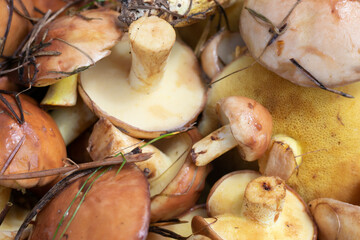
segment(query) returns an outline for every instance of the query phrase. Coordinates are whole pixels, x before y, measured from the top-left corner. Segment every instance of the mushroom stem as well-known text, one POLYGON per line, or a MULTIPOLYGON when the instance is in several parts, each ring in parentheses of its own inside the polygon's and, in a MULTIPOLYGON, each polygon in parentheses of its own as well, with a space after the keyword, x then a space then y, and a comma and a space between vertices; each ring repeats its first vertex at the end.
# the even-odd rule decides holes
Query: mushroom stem
POLYGON ((259 222, 263 224, 269 225, 275 223, 279 217, 281 212, 283 208, 284 203, 286 194, 286 189, 284 181, 279 178, 275 177, 270 177, 262 176, 251 181, 247 186, 245 190, 244 198, 241 211, 243 216, 251 220, 259 222))
POLYGON ((192 151, 191 152, 191 156, 193 160, 197 166, 203 166, 209 163, 226 152, 237 146, 238 144, 236 140, 233 136, 230 125, 228 124, 216 130, 193 145, 192 151))
POLYGON ((156 86, 162 77, 167 60, 176 39, 176 35, 172 26, 166 21, 154 16, 149 17, 143 17, 131 24, 129 28, 129 36, 131 45, 132 63, 129 77, 130 85, 137 90, 148 91, 151 87, 156 86))

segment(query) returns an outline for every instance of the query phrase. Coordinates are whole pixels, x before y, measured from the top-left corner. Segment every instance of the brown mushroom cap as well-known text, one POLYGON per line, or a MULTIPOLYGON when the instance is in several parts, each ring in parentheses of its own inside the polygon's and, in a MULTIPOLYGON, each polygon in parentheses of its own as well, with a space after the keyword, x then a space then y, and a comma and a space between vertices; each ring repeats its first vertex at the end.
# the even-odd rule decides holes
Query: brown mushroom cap
MULTIPOLYGON (((66 156, 66 148, 62 137, 55 123, 49 115, 38 107, 36 103, 29 97, 21 94, 20 98, 22 106, 24 110, 24 116, 25 122, 21 125, 16 121, 11 113, 4 103, 0 102, 0 169, 3 169, 6 162, 20 143, 20 147, 4 174, 8 174, 23 173, 61 167, 66 156)), ((28 188, 38 186, 42 186, 52 181, 55 177, 44 177, 46 178, 8 181, 6 180, 0 181, 0 184, 6 186, 13 188, 28 188)), ((9 101, 19 116, 19 113, 14 98, 8 95, 3 95, 7 101, 9 101)))
POLYGON ((118 12, 107 9, 96 9, 82 12, 82 17, 76 15, 72 16, 64 16, 55 20, 42 30, 38 36, 37 42, 41 41, 47 31, 45 42, 51 40, 51 45, 41 50, 44 51, 56 51, 62 54, 58 56, 42 56, 37 58, 36 62, 38 66, 38 71, 34 86, 46 86, 54 83, 59 79, 66 77, 83 68, 89 67, 99 60, 110 54, 110 48, 114 46, 117 41, 121 38, 122 32, 118 26, 118 12), (89 21, 83 17, 90 18, 89 21))
MULTIPOLYGON (((150 214, 150 201, 148 184, 145 175, 133 164, 125 164, 121 171, 116 175, 119 166, 113 166, 111 170, 107 172, 96 180, 89 191, 72 221, 65 233, 68 240, 89 239, 146 239, 149 224, 150 214)), ((60 193, 38 214, 30 240, 47 239, 52 239, 60 220, 71 202, 88 177, 89 176, 85 176, 68 186, 65 190, 60 193)), ((73 215, 81 198, 80 196, 75 201, 58 232, 58 238, 64 230, 69 220, 73 215)), ((95 176, 101 173, 105 169, 101 169, 95 176)), ((82 192, 86 191, 86 186, 82 192)), ((93 181, 91 179, 88 184, 93 181)))
POLYGON ((253 161, 261 157, 266 151, 271 141, 272 127, 272 119, 271 115, 267 109, 259 103, 252 99, 240 96, 231 96, 219 101, 217 105, 217 111, 221 122, 230 124, 231 131, 234 137, 240 146, 240 152, 243 158, 248 161, 253 161))
POLYGON ((253 10, 269 19, 276 27, 281 28, 282 20, 289 14, 295 3, 299 2, 287 20, 286 30, 267 48, 263 55, 261 54, 273 35, 269 31, 269 25, 257 17, 252 16, 247 9, 243 9, 240 22, 240 29, 243 38, 248 47, 250 52, 259 62, 270 70, 298 85, 307 86, 316 86, 309 78, 289 60, 293 58, 322 83, 327 86, 338 86, 360 80, 359 64, 360 34, 359 28, 360 22, 360 2, 349 0, 340 1, 324 0, 285 1, 281 0, 246 0, 243 6, 253 10))
MULTIPOLYGON (((14 10, 13 13, 10 28, 9 34, 8 34, 3 54, 5 56, 11 56, 16 49, 17 49, 19 45, 23 40, 31 28, 31 24, 28 20, 21 16, 14 10)), ((0 1, 0 34, 1 38, 4 36, 8 23, 10 9, 7 1, 0 1)), ((32 0, 22 0, 22 4, 23 3, 30 17, 33 13, 33 4, 32 0)), ((20 1, 13 1, 15 8, 19 10, 22 14, 26 15, 20 1)), ((3 60, 0 58, 0 62, 3 60)))
POLYGON ((360 239, 360 207, 355 205, 350 204, 333 199, 327 198, 321 198, 312 200, 309 204, 309 207, 311 211, 318 226, 319 232, 319 240, 332 239, 360 239))

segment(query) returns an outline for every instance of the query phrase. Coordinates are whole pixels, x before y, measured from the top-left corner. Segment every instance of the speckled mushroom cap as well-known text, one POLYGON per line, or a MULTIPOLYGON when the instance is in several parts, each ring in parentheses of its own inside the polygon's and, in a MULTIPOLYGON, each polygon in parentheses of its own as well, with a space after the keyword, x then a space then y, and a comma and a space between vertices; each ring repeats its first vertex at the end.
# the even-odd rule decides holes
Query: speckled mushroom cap
POLYGON ((254 58, 260 57, 257 61, 272 71, 296 84, 304 86, 315 86, 313 82, 289 60, 294 58, 299 64, 312 74, 315 78, 326 86, 339 86, 360 80, 360 32, 359 28, 360 22, 360 2, 349 0, 340 1, 326 0, 304 0, 300 1, 288 18, 286 28, 282 33, 267 49, 262 56, 261 54, 273 35, 269 32, 270 26, 257 17, 252 16, 246 8, 253 10, 267 18, 279 29, 283 26, 282 22, 298 0, 246 0, 240 19, 240 31, 245 42, 254 58))

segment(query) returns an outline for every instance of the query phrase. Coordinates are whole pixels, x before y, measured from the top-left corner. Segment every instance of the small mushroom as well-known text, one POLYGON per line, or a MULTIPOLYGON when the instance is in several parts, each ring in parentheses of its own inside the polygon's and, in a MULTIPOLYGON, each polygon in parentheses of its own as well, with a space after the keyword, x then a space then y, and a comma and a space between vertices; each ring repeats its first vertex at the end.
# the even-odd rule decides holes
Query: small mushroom
MULTIPOLYGON (((148 145, 140 150, 143 152, 149 152, 153 153, 152 157, 147 161, 136 163, 147 175, 150 185, 151 207, 151 222, 155 222, 161 220, 167 220, 175 217, 194 206, 204 187, 205 179, 211 169, 209 166, 203 167, 197 167, 192 161, 189 155, 192 144, 201 138, 196 129, 187 132, 179 134, 171 138, 161 140, 154 145, 148 145)), ((121 152, 125 153, 143 145, 142 141, 128 136, 115 127, 106 119, 100 119, 95 125, 89 140, 89 145, 88 149, 91 157, 95 160, 118 154, 121 152)))
POLYGON ((295 60, 321 83, 328 87, 340 86, 360 80, 359 64, 360 34, 359 28, 360 22, 360 2, 348 0, 341 1, 323 0, 325 1, 313 0, 302 1, 294 0, 290 1, 276 0, 246 0, 240 17, 240 32, 252 56, 264 66, 282 77, 298 85, 315 87, 315 83, 300 69, 293 64, 290 59, 295 60))
POLYGON ((41 30, 37 37, 36 43, 45 42, 52 43, 48 46, 43 48, 42 51, 47 52, 58 52, 62 54, 54 56, 40 56, 36 58, 37 70, 36 78, 32 86, 45 86, 53 84, 60 79, 67 77, 85 69, 93 65, 99 60, 109 55, 110 49, 120 40, 122 33, 118 25, 119 22, 117 18, 119 13, 112 10, 103 8, 85 11, 81 12, 81 16, 77 15, 69 16, 63 16, 55 20, 41 30))
POLYGON ((182 43, 175 41, 175 32, 172 26, 165 21, 155 16, 141 18, 131 24, 129 29, 130 49, 129 42, 125 39, 112 49, 112 54, 92 68, 85 71, 81 74, 79 88, 81 96, 96 115, 107 118, 115 125, 131 136, 141 138, 154 138, 163 133, 187 126, 195 120, 205 104, 205 89, 201 79, 196 58, 191 50, 182 43))
POLYGON ((90 179, 88 183, 82 191, 80 197, 77 197, 66 215, 65 212, 75 197, 77 193, 89 176, 85 176, 72 183, 47 204, 44 209, 40 211, 34 224, 34 228, 29 239, 31 240, 46 239, 51 239, 55 236, 62 239, 63 235, 68 240, 89 239, 146 239, 149 224, 150 214, 150 206, 149 187, 145 177, 141 170, 137 168, 135 164, 131 164, 127 163, 118 173, 119 166, 114 166, 109 170, 103 169, 99 171, 90 179), (92 185, 90 189, 82 202, 81 201, 84 192, 92 185), (63 222, 61 220, 65 213, 65 218, 63 222), (97 178, 102 173, 104 174, 97 178))
MULTIPOLYGON (((46 112, 39 108, 34 100, 29 97, 24 95, 19 96, 24 116, 24 122, 20 123, 15 116, 3 102, 0 102, 0 168, 3 174, 28 173, 48 169, 62 167, 63 161, 66 157, 66 150, 64 141, 54 121, 46 112)), ((40 178, 21 180, 4 180, 0 181, 1 185, 13 188, 29 188, 37 186, 43 186, 55 179, 55 177, 44 177, 40 178)), ((2 95, 10 104, 20 121, 21 117, 20 111, 14 97, 7 95, 2 95)))
POLYGON ((218 102, 217 107, 217 112, 224 126, 216 130, 198 142, 194 144, 191 155, 197 166, 201 166, 205 165, 224 153, 239 145, 242 158, 247 161, 253 161, 261 157, 267 149, 271 139, 272 127, 272 118, 268 110, 256 101, 245 97, 237 96, 231 96, 218 102))
POLYGON ((216 76, 224 67, 235 59, 241 54, 239 50, 240 48, 245 46, 241 38, 240 33, 232 33, 226 30, 222 30, 215 35, 210 39, 209 39, 204 48, 201 55, 201 64, 204 71, 210 79, 216 76))
POLYGON ((315 240, 317 236, 316 226, 312 218, 306 205, 298 195, 283 182, 280 178, 261 176, 259 173, 251 171, 238 171, 226 175, 217 182, 211 190, 207 200, 207 207, 210 218, 203 218, 199 216, 194 217, 192 221, 193 232, 216 240, 225 239, 241 240, 242 239, 288 239, 315 240))
POLYGON ((329 240, 336 239, 340 240, 345 239, 360 239, 360 207, 355 205, 328 198, 320 198, 312 200, 309 204, 309 207, 314 218, 317 224, 319 231, 319 240, 329 240))
POLYGON ((277 176, 286 181, 290 178, 292 174, 296 172, 301 164, 302 160, 302 149, 299 143, 294 139, 285 135, 279 134, 272 137, 272 141, 267 152, 266 152, 264 156, 259 159, 259 170, 263 175, 270 176, 277 176))

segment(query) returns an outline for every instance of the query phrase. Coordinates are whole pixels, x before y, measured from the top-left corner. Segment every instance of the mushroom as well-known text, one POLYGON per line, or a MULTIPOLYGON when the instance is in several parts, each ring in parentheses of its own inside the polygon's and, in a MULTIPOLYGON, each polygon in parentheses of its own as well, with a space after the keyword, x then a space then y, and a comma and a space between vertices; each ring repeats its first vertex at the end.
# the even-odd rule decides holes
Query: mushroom
POLYGON ((62 54, 53 56, 40 56, 36 58, 37 70, 36 78, 32 86, 45 86, 53 84, 60 79, 64 78, 83 70, 93 65, 99 60, 109 55, 110 49, 120 40, 122 33, 118 25, 118 12, 108 9, 98 9, 83 11, 81 15, 65 16, 56 19, 41 30, 37 37, 36 43, 45 42, 51 42, 49 46, 43 48, 42 51, 47 52, 55 51, 62 54))
MULTIPOLYGON (((24 95, 19 96, 24 116, 24 122, 21 122, 20 111, 14 98, 9 95, 1 95, 10 105, 16 114, 13 114, 8 107, 1 100, 0 105, 0 170, 2 174, 28 173, 42 170, 61 167, 66 156, 66 150, 64 142, 60 133, 55 123, 49 115, 38 107, 35 101, 29 97, 24 95), (16 115, 19 119, 15 119, 16 115)), ((0 181, 1 185, 13 188, 29 188, 37 186, 43 186, 52 181, 56 177, 44 177, 40 178, 21 180, 4 180, 0 181)))
POLYGON ((96 115, 107 118, 116 126, 122 129, 126 134, 140 138, 154 138, 163 133, 176 130, 192 123, 201 111, 205 102, 205 89, 201 79, 196 59, 191 50, 183 44, 175 41, 175 32, 171 25, 156 16, 142 18, 132 23, 129 29, 129 35, 131 50, 128 41, 124 39, 112 49, 112 54, 107 58, 101 61, 94 67, 83 72, 80 77, 79 91, 84 100, 96 115))
MULTIPOLYGON (((156 143, 156 146, 148 145, 140 149, 143 152, 153 152, 152 157, 147 161, 136 163, 148 176, 148 180, 150 184, 151 208, 151 222, 155 222, 159 220, 167 220, 175 217, 194 206, 201 192, 204 187, 205 179, 210 170, 210 167, 198 167, 193 164, 189 155, 192 144, 200 138, 196 128, 186 133, 182 133, 169 139, 163 139, 156 143)), ((88 149, 91 157, 94 159, 100 159, 117 154, 121 152, 126 153, 144 144, 139 140, 126 135, 116 128, 107 119, 100 119, 95 125, 89 140, 89 145, 88 149)))
MULTIPOLYGON (((0 1, 0 37, 0 56, 5 56, 10 57, 16 50, 31 29, 32 26, 30 22, 19 14, 20 13, 26 16, 32 16, 33 12, 33 4, 32 0, 23 0, 21 1, 11 1, 13 5, 13 9, 15 8, 19 13, 13 10, 11 20, 10 28, 6 38, 5 47, 3 44, 4 38, 7 31, 10 9, 11 9, 8 1, 0 1)), ((0 57, 0 63, 4 59, 0 57)))
POLYGON ((312 200, 309 204, 309 207, 313 215, 318 227, 319 231, 319 240, 342 239, 360 239, 360 221, 359 223, 360 215, 360 207, 350 204, 332 199, 328 198, 321 198, 312 200))
POLYGON ((360 2, 347 0, 343 1, 337 1, 327 0, 323 1, 313 0, 300 1, 296 0, 287 1, 277 0, 246 0, 240 19, 240 32, 252 56, 264 66, 282 77, 296 84, 303 86, 316 86, 313 80, 299 68, 292 64, 291 59, 295 60, 321 83, 328 87, 340 86, 360 80, 359 64, 360 34, 358 27, 360 23, 358 16, 360 12, 360 2))
POLYGON ((260 158, 258 162, 259 164, 259 170, 263 175, 270 176, 277 176, 284 180, 288 180, 294 172, 298 170, 301 164, 302 160, 302 153, 300 144, 294 139, 285 135, 279 134, 273 136, 268 150, 263 157, 260 158))
POLYGON ((77 78, 78 74, 74 74, 59 81, 49 87, 45 96, 42 100, 40 104, 45 107, 47 108, 66 107, 75 106, 77 101, 77 78))
POLYGON ((225 30, 220 31, 210 39, 207 42, 202 52, 201 57, 201 64, 204 71, 211 80, 217 74, 228 64, 238 57, 241 53, 240 52, 240 48, 245 46, 241 37, 239 33, 232 33, 225 30))
MULTIPOLYGON (((207 213, 206 210, 205 205, 196 205, 176 218, 180 221, 179 222, 169 223, 164 222, 164 226, 162 226, 160 222, 160 228, 168 230, 183 237, 188 239, 187 237, 192 235, 191 222, 191 221, 194 216, 198 216, 207 217, 207 213)), ((157 233, 149 232, 147 239, 148 240, 166 240, 169 239, 157 233)))
POLYGON ((309 88, 298 86, 282 78, 258 64, 252 57, 244 55, 229 65, 215 78, 213 82, 226 76, 224 79, 213 84, 208 93, 208 101, 199 124, 199 130, 201 134, 206 135, 217 128, 219 123, 216 111, 217 102, 221 99, 235 95, 244 96, 255 100, 268 109, 272 116, 273 122, 273 135, 282 134, 292 138, 302 147, 302 157, 301 170, 295 173, 287 180, 287 184, 295 189, 306 202, 322 197, 327 197, 358 205, 360 204, 360 194, 358 194, 358 187, 360 183, 360 134, 354 134, 360 127, 360 116, 357 111, 360 107, 360 83, 354 83, 337 89, 351 94, 356 98, 352 99, 343 98, 339 96, 317 88, 309 88), (246 69, 229 76, 232 72, 246 68, 246 69))
POLYGON ((81 196, 75 199, 77 193, 89 176, 82 177, 72 183, 47 204, 44 209, 40 211, 34 224, 34 228, 29 239, 51 239, 55 236, 56 237, 66 236, 67 240, 82 239, 146 239, 149 224, 150 214, 150 202, 148 182, 142 171, 137 168, 135 164, 126 163, 118 173, 119 166, 113 166, 109 171, 107 168, 99 170, 88 182, 88 184, 81 191, 81 196), (74 198, 75 200, 67 213, 65 212, 74 198), (65 217, 61 225, 60 222, 65 213, 65 217), (86 195, 85 193, 88 188, 91 188, 86 195), (84 201, 80 202, 83 197, 84 201))
MULTIPOLYGON (((6 213, 6 215, 2 215, 2 217, 5 217, 1 223, 0 230, 0 240, 13 240, 18 230, 29 211, 21 208, 11 203, 10 202, 11 189, 6 187, 0 186, 0 208, 2 213, 6 213)), ((30 227, 26 229, 26 234, 24 234, 24 237, 27 237, 30 232, 30 227)))
POLYGON ((207 208, 210 218, 203 218, 199 216, 194 217, 192 221, 193 232, 206 236, 212 239, 231 239, 235 240, 246 239, 308 239, 315 240, 317 235, 316 226, 306 205, 295 191, 288 187, 281 178, 261 176, 257 173, 252 171, 237 171, 226 175, 219 180, 211 190, 207 200, 207 208))
POLYGON ((201 140, 194 144, 191 155, 193 160, 197 166, 201 166, 205 165, 224 153, 239 145, 242 158, 247 161, 254 161, 263 155, 267 149, 270 142, 272 130, 272 118, 268 110, 256 101, 245 97, 237 96, 231 96, 219 101, 217 105, 217 111, 222 122, 227 124, 211 133, 201 140))
POLYGON ((76 105, 71 107, 65 107, 56 109, 50 112, 51 117, 53 118, 57 125, 66 145, 68 145, 82 133, 96 122, 97 118, 80 98, 77 101, 76 105))

